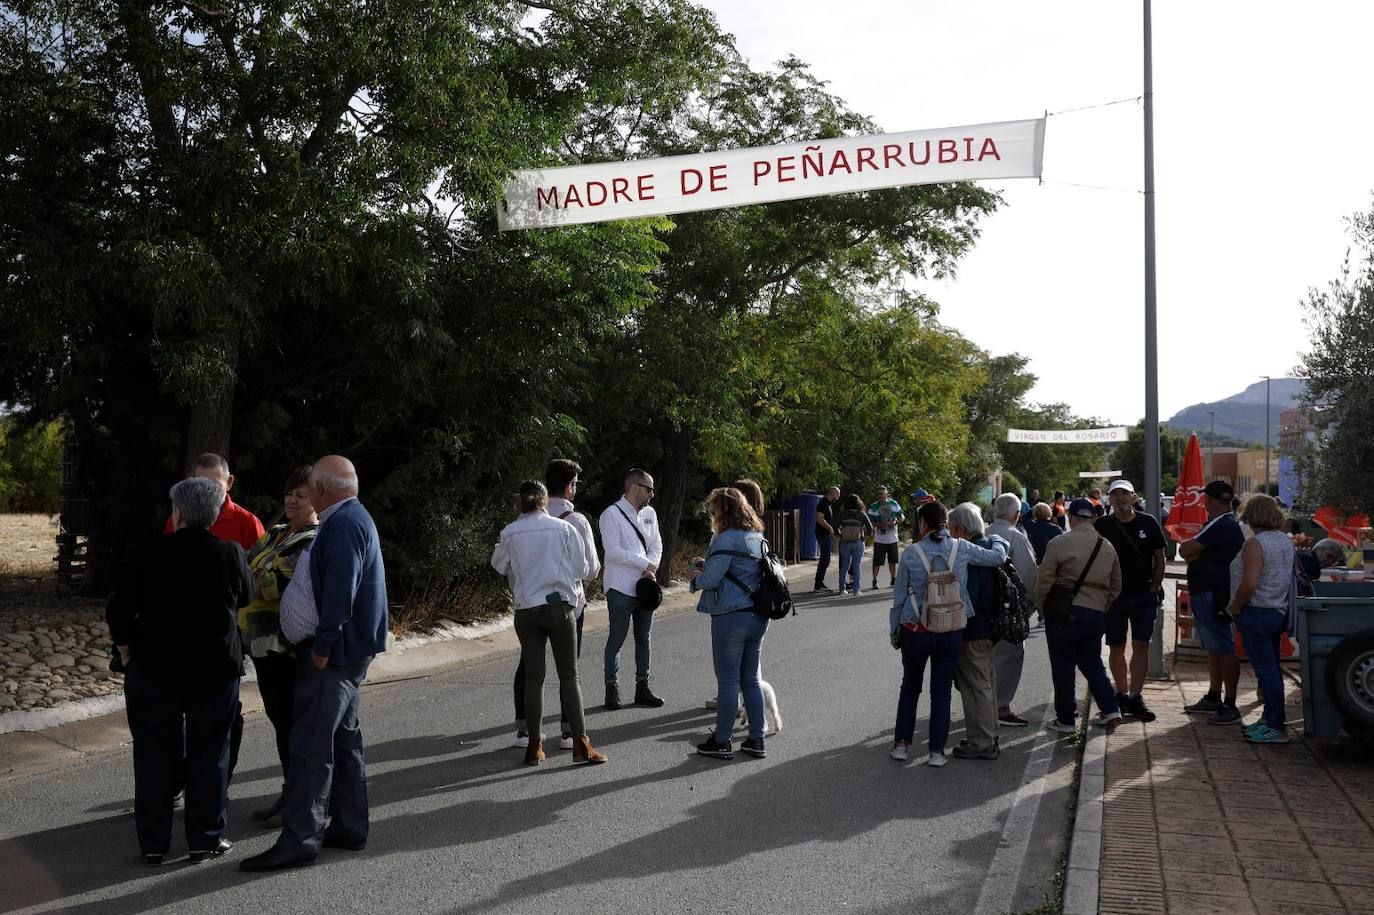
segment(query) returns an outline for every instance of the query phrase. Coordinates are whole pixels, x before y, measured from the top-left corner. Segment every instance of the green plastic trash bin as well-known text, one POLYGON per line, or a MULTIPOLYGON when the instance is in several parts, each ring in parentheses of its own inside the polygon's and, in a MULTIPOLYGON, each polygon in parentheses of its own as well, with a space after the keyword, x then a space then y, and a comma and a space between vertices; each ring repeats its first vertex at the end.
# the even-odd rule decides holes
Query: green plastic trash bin
POLYGON ((1353 733, 1374 733, 1374 582, 1314 582, 1315 596, 1299 599, 1299 634, 1305 734, 1319 738, 1332 738, 1343 728, 1353 733))

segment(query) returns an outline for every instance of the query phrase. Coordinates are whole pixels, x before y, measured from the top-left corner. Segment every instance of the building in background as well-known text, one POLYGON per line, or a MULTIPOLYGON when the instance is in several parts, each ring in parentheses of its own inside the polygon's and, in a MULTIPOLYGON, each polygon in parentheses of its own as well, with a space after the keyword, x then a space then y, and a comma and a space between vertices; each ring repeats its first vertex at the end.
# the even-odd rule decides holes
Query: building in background
MULTIPOLYGON (((1233 447, 1202 447, 1204 476, 1208 480, 1220 479, 1230 483, 1238 495, 1261 491, 1266 480, 1265 463, 1265 451, 1262 447, 1257 449, 1233 447)), ((1280 482, 1279 461, 1276 454, 1271 451, 1268 478, 1271 483, 1280 482)))

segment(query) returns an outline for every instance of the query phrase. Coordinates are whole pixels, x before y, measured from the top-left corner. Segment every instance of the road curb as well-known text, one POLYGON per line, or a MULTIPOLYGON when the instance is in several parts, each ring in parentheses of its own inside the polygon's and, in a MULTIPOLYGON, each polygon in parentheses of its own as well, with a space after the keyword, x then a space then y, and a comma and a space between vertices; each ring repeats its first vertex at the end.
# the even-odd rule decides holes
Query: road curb
POLYGON ((1090 726, 1084 714, 1085 741, 1080 769, 1078 798, 1064 887, 1062 912, 1066 915, 1095 915, 1098 910, 1101 862, 1103 807, 1105 787, 1105 761, 1107 730, 1090 726))

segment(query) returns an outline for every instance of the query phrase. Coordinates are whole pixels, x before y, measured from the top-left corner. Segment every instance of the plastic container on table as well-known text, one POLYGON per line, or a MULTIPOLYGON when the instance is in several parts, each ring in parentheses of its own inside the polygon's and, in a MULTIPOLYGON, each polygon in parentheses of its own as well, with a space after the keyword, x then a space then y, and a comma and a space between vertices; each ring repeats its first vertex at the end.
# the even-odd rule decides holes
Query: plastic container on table
POLYGON ((1299 642, 1302 646, 1301 671, 1305 733, 1319 738, 1332 738, 1343 728, 1353 732, 1374 733, 1374 581, 1350 582, 1313 581, 1314 596, 1299 599, 1299 642))

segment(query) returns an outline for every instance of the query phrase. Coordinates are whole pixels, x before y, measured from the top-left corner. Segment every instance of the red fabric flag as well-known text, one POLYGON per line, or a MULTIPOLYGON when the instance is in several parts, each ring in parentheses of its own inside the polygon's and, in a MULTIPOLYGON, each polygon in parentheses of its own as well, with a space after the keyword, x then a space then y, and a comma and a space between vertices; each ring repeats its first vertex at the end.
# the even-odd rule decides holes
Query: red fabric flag
POLYGON ((1331 506, 1324 506, 1313 515, 1314 522, 1326 530, 1331 538, 1347 546, 1356 547, 1360 546, 1357 535, 1358 529, 1370 527, 1369 517, 1361 514, 1348 516, 1331 506))
POLYGON ((1203 526, 1207 520, 1202 491, 1204 485, 1201 449, 1196 435, 1192 435, 1188 443, 1173 503, 1166 521, 1165 528, 1174 539, 1181 542, 1192 538, 1203 526))

